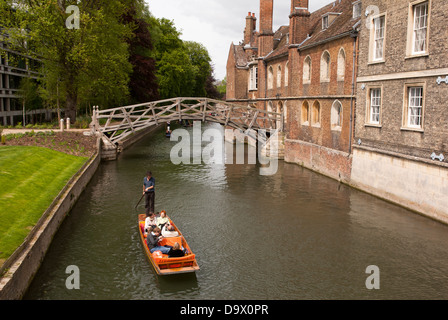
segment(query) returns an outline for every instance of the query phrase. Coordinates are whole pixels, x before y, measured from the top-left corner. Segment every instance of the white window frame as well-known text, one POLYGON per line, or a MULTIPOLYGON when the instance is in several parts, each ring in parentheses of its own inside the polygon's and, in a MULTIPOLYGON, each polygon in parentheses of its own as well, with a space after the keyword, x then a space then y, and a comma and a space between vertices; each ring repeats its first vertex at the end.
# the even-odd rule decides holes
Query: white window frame
POLYGON ((366 125, 375 126, 381 126, 382 107, 383 95, 383 89, 380 85, 380 87, 370 87, 368 91, 367 95, 366 122, 365 120, 366 125), (375 115, 377 115, 377 119, 372 118, 375 115), (378 110, 377 112, 374 112, 374 108, 378 110))
POLYGON ((369 64, 384 63, 385 61, 386 44, 387 26, 387 13, 381 13, 370 18, 370 31, 369 54, 369 64), (382 31, 380 34, 378 30, 379 22, 383 19, 384 23, 381 29, 382 31), (380 42, 382 46, 381 48, 382 56, 377 56, 379 48, 380 42))
POLYGON ((406 58, 411 58, 423 56, 427 56, 429 53, 429 40, 430 42, 429 33, 430 29, 431 7, 432 0, 419 0, 410 3, 409 6, 408 23, 407 54, 406 58), (426 6, 426 15, 424 18, 425 23, 424 27, 420 26, 417 27, 417 18, 416 14, 418 9, 424 7, 422 6, 426 6), (424 45, 422 50, 416 50, 416 40, 417 34, 424 35, 424 45), (425 30, 426 32, 420 32, 417 30, 425 30))
POLYGON ((256 66, 252 66, 250 67, 249 82, 249 91, 254 91, 258 89, 258 67, 256 66))
POLYGON ((407 83, 405 85, 404 96, 404 100, 402 130, 406 130, 423 131, 424 129, 425 98, 426 88, 426 83, 407 83))

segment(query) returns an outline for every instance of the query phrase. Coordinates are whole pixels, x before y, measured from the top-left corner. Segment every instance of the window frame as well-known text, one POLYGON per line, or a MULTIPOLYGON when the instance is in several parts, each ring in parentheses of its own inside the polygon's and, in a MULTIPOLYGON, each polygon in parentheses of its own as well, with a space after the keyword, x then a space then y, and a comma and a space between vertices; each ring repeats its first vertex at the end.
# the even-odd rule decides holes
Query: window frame
POLYGON ((273 65, 269 66, 267 70, 268 70, 268 78, 267 76, 268 83, 267 88, 268 86, 268 90, 270 90, 274 88, 274 70, 272 66, 273 65))
POLYGON ((337 65, 337 80, 340 81, 344 81, 345 79, 346 70, 347 64, 346 54, 344 49, 345 48, 341 47, 338 54, 337 65), (343 61, 344 59, 343 67, 341 67, 340 62, 341 52, 343 55, 343 61), (341 75, 340 71, 344 71, 343 72, 341 75))
POLYGON ((258 66, 256 65, 252 65, 249 69, 249 91, 257 91, 258 89, 258 66))
POLYGON ((280 64, 277 67, 276 82, 277 88, 281 88, 282 86, 282 68, 280 64))
POLYGON ((339 100, 335 100, 332 105, 331 107, 330 122, 331 130, 334 131, 342 131, 343 121, 343 105, 339 100), (334 122, 333 111, 335 109, 335 105, 337 102, 340 106, 340 110, 339 114, 337 118, 339 119, 339 123, 336 123, 334 122))
POLYGON ((386 46, 387 36, 387 12, 379 14, 375 15, 370 18, 370 25, 372 26, 370 29, 369 57, 369 64, 385 63, 386 46), (384 19, 383 33, 382 42, 382 57, 380 58, 376 57, 377 47, 377 26, 376 21, 379 19, 384 19))
POLYGON ((407 41, 406 52, 406 59, 420 57, 429 55, 430 29, 431 16, 432 0, 418 0, 410 3, 409 2, 408 21, 407 41), (415 52, 415 11, 417 7, 421 6, 426 3, 427 5, 427 12, 425 44, 425 51, 415 52))
POLYGON ((373 86, 368 88, 366 98, 366 106, 365 125, 367 126, 378 127, 382 127, 382 123, 383 103, 383 87, 382 85, 380 86, 373 86), (372 94, 374 90, 379 90, 380 94, 379 96, 380 102, 378 106, 379 110, 378 115, 378 122, 376 122, 372 121, 372 94))
POLYGON ((301 109, 301 122, 300 122, 302 126, 309 126, 310 124, 310 105, 308 101, 306 100, 302 102, 301 109), (304 113, 305 103, 307 107, 306 106, 307 115, 305 120, 304 116, 304 113))
POLYGON ((322 53, 320 61, 320 82, 330 82, 331 74, 331 56, 328 50, 326 50, 322 53), (326 77, 323 77, 323 69, 324 55, 328 54, 328 62, 325 61, 327 65, 326 68, 326 77))
POLYGON ((316 127, 321 127, 321 105, 319 101, 317 100, 316 99, 311 107, 310 113, 311 112, 309 119, 311 126, 316 127), (317 121, 315 121, 315 111, 317 108, 317 121))
POLYGON ((408 82, 410 83, 405 83, 404 88, 403 108, 402 113, 402 125, 401 130, 424 132, 424 120, 426 100, 426 82, 408 82), (410 89, 414 88, 422 88, 421 104, 420 109, 421 107, 420 120, 420 125, 418 126, 410 124, 410 99, 411 101, 410 90, 410 89))
POLYGON ((303 64, 302 73, 302 80, 304 84, 308 84, 311 83, 312 67, 312 60, 310 55, 307 55, 304 60, 303 64), (305 66, 308 66, 308 77, 305 77, 305 66))

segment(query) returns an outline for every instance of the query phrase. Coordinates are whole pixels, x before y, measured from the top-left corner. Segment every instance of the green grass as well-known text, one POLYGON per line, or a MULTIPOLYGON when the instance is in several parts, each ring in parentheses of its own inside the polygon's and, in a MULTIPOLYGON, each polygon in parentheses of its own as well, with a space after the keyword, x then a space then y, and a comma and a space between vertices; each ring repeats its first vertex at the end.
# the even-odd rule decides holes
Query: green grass
POLYGON ((88 158, 69 155, 45 148, 16 146, 2 146, 0 150, 0 260, 7 259, 22 243, 32 228, 72 176, 78 171, 88 158))

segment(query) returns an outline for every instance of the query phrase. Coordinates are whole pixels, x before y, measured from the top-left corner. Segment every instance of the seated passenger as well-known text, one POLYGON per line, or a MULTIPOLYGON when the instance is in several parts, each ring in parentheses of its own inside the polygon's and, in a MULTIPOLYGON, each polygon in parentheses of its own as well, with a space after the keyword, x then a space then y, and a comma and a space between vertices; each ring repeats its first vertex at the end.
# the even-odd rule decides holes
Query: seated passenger
POLYGON ((164 237, 160 235, 161 230, 157 227, 155 229, 148 233, 147 240, 147 244, 150 251, 152 253, 155 251, 160 251, 163 253, 161 254, 166 254, 170 251, 170 247, 161 246, 160 247, 159 242, 164 237))
POLYGON ((179 233, 176 231, 175 230, 174 226, 169 224, 166 224, 162 231, 161 231, 163 236, 167 238, 170 237, 175 237, 179 236, 179 233))
POLYGON ((173 246, 168 253, 168 256, 171 257, 183 257, 185 254, 184 250, 182 250, 178 242, 175 242, 173 246))
POLYGON ((145 234, 146 236, 149 231, 150 233, 149 227, 155 228, 157 225, 157 221, 155 216, 154 213, 150 212, 152 213, 147 214, 147 216, 145 220, 145 234))
POLYGON ((162 230, 165 225, 165 224, 169 223, 169 220, 167 216, 166 215, 166 211, 164 210, 163 209, 160 213, 160 217, 157 218, 157 227, 158 227, 162 230))

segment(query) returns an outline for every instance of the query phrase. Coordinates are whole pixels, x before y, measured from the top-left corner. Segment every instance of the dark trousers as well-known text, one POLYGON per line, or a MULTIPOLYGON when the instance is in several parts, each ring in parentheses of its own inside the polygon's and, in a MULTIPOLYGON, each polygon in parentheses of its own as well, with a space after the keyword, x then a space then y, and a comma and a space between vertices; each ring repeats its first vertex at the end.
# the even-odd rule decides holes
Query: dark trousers
POLYGON ((146 213, 152 212, 153 213, 155 212, 154 209, 155 196, 155 192, 153 191, 151 192, 146 192, 145 195, 145 203, 146 213))

